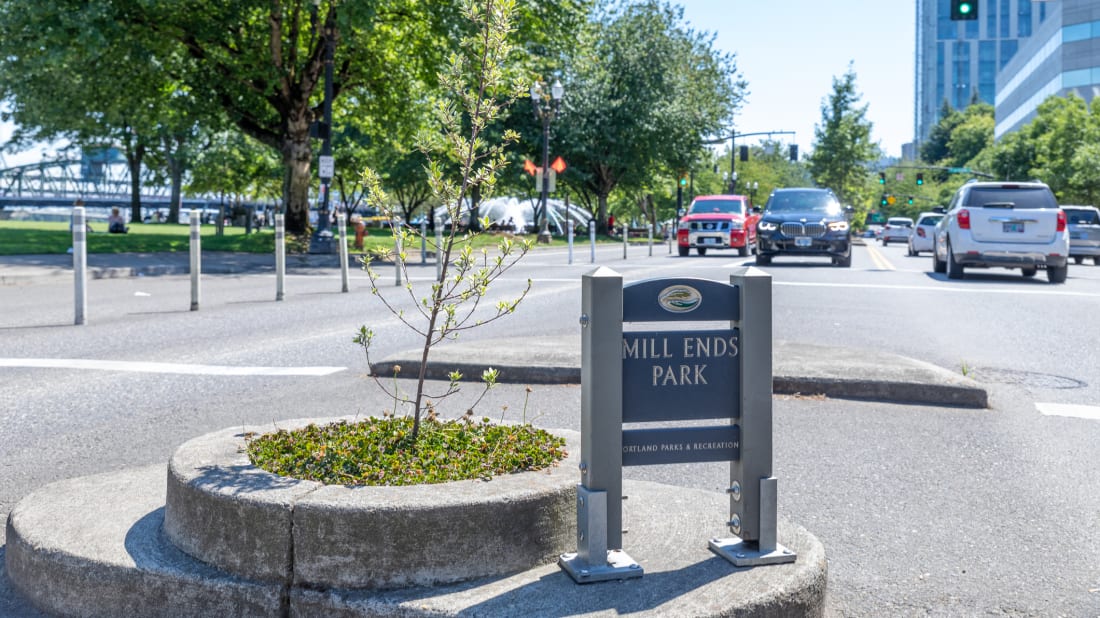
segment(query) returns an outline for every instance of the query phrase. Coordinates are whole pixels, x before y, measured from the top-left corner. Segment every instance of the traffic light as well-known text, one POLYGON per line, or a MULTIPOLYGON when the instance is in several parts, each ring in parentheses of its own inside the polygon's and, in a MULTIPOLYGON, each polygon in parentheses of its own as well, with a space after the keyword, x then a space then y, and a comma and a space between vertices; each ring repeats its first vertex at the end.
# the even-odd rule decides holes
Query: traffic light
POLYGON ((975 0, 951 0, 951 8, 950 19, 955 21, 962 20, 974 20, 978 19, 978 2, 975 0))
POLYGON ((918 172, 916 175, 916 184, 919 186, 924 184, 923 175, 924 174, 918 172))
POLYGON ((740 147, 740 155, 739 157, 741 161, 748 161, 749 157, 749 147, 744 145, 740 147))
POLYGON ((880 201, 880 205, 884 207, 888 205, 888 196, 885 194, 883 194, 880 201))
POLYGON ((914 200, 913 196, 908 196, 907 200, 907 204, 909 205, 913 205, 914 201, 914 200))
POLYGON ((688 183, 688 172, 681 172, 679 176, 678 183, 680 187, 686 187, 688 183))
POLYGON ((879 179, 879 184, 881 185, 885 185, 886 181, 886 176, 884 172, 880 172, 878 173, 879 179))
POLYGON ((792 162, 798 162, 798 144, 791 144, 789 147, 789 160, 792 162))

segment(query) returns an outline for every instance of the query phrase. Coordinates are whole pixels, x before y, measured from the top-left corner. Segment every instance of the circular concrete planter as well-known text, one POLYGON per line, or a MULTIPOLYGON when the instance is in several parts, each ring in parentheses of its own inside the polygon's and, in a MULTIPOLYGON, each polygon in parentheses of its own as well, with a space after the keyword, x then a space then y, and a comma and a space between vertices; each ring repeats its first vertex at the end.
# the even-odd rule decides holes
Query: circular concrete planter
MULTIPOLYGON (((318 588, 382 589, 444 584, 513 573, 551 562, 575 545, 576 516, 575 495, 580 436, 577 432, 555 431, 567 440, 568 457, 551 469, 495 477, 489 481, 469 481, 406 487, 330 486, 273 475, 251 465, 244 450, 246 432, 271 432, 272 426, 229 429, 199 437, 180 446, 169 463, 164 529, 169 541, 189 555, 240 577, 318 588)), ((279 428, 286 429, 341 420, 329 418, 279 422, 279 428)))

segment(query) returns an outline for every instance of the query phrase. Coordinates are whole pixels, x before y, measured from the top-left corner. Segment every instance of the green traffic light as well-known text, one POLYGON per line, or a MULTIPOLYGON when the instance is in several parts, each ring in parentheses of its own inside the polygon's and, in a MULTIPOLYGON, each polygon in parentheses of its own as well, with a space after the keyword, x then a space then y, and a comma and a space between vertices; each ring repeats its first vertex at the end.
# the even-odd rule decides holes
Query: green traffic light
POLYGON ((963 15, 968 15, 972 10, 972 5, 968 2, 960 2, 958 9, 959 13, 963 15))

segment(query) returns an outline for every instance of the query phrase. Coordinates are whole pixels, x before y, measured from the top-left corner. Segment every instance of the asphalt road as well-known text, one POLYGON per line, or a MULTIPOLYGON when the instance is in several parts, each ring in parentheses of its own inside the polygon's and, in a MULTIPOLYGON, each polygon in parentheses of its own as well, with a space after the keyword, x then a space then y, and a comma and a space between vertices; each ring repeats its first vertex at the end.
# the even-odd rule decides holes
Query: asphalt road
MULTIPOLYGON (((779 515, 805 527, 824 543, 829 557, 829 613, 838 616, 1100 616, 1100 485, 1093 470, 1100 454, 1100 420, 1043 414, 1040 404, 1100 406, 1095 314, 1100 302, 1100 267, 1071 265, 1068 283, 1055 286, 1004 271, 974 274, 959 282, 931 274, 931 257, 906 258, 903 246, 857 248, 852 269, 833 268, 824 260, 780 259, 764 269, 773 275, 774 335, 779 340, 892 351, 985 379, 992 387, 992 409, 970 410, 792 397, 778 397, 775 406, 775 474, 779 479, 779 515)), ((206 276, 200 311, 189 311, 189 278, 179 275, 96 280, 89 285, 88 324, 74 328, 71 280, 0 287, 0 511, 5 516, 23 494, 53 480, 165 461, 178 444, 196 435, 228 426, 310 416, 377 413, 387 402, 362 374, 366 367, 363 351, 350 342, 361 323, 378 331, 375 355, 415 347, 414 337, 370 295, 363 273, 354 270, 350 293, 341 294, 338 274, 330 269, 298 269, 287 279, 286 300, 274 303, 274 278, 271 274, 206 276), (108 369, 79 367, 58 359, 123 362, 108 369), (268 375, 271 367, 296 368, 301 375, 268 375), (61 366, 33 366, 27 359, 44 359, 61 366)), ((523 336, 576 333, 580 275, 594 267, 579 246, 570 266, 563 251, 538 251, 494 287, 494 296, 517 295, 532 277, 533 289, 515 314, 462 336, 505 338, 522 347, 523 336)), ((487 416, 532 420, 541 426, 579 429, 580 388, 569 386, 505 386, 492 391, 478 409, 487 416)), ((652 257, 639 246, 623 261, 621 248, 601 249, 597 264, 617 269, 628 279, 687 275, 721 279, 745 260, 728 253, 678 259, 658 244, 652 257)), ((722 491, 728 478, 725 465, 629 468, 632 477, 722 491)), ((0 582, 0 615, 20 615, 27 608, 0 582)), ((461 412, 479 393, 471 384, 449 408, 461 412)), ((412 269, 417 286, 435 273, 431 266, 412 269)), ((392 269, 378 268, 383 280, 394 291, 392 269)), ((394 300, 411 311, 413 300, 394 300)))

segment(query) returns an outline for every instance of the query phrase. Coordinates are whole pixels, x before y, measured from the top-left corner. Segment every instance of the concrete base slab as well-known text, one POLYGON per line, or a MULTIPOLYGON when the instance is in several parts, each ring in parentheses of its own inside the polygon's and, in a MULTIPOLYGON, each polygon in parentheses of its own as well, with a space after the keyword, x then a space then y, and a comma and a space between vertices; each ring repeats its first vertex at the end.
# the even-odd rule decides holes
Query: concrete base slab
POLYGON ((165 494, 165 466, 160 465, 56 482, 24 497, 8 515, 6 543, 6 572, 16 590, 34 605, 51 614, 92 617, 147 616, 276 616, 284 603, 280 586, 261 584, 230 576, 184 555, 161 535, 165 494))
POLYGON ((623 491, 631 497, 623 516, 631 523, 622 548, 643 566, 646 575, 638 579, 578 585, 556 565, 545 565, 506 577, 486 578, 452 585, 383 591, 289 588, 235 578, 191 558, 174 548, 160 532, 166 475, 163 465, 58 482, 26 496, 12 511, 7 526, 6 569, 15 589, 51 614, 90 616, 448 616, 561 616, 565 615, 614 616, 629 614, 641 616, 823 616, 826 587, 826 560, 823 545, 801 527, 779 520, 778 536, 798 557, 795 563, 751 568, 737 568, 708 550, 708 539, 727 534, 724 523, 729 500, 724 494, 626 480, 623 491))

